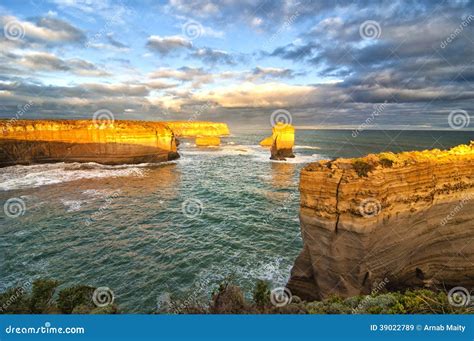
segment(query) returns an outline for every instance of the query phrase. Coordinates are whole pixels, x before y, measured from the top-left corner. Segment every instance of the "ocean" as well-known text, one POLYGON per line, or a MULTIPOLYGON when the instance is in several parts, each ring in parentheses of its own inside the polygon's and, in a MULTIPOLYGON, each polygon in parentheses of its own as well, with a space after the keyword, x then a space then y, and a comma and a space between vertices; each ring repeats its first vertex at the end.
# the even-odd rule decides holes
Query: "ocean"
POLYGON ((443 149, 474 140, 474 132, 456 131, 363 131, 357 134, 347 130, 296 130, 296 158, 283 162, 269 161, 270 151, 257 145, 259 141, 269 135, 268 131, 238 131, 223 140, 219 148, 196 148, 192 140, 181 140, 179 160, 157 165, 146 164, 136 165, 108 166, 91 163, 62 163, 0 168, 0 202, 4 208, 0 218, 0 290, 40 278, 49 278, 61 281, 61 288, 79 284, 110 288, 122 313, 155 313, 164 297, 199 300, 207 300, 222 280, 230 277, 249 295, 258 279, 268 280, 272 288, 284 286, 288 279, 292 265, 302 247, 298 216, 299 202, 298 184, 299 170, 308 162, 339 157, 355 157, 385 151, 395 152, 438 148, 443 149))

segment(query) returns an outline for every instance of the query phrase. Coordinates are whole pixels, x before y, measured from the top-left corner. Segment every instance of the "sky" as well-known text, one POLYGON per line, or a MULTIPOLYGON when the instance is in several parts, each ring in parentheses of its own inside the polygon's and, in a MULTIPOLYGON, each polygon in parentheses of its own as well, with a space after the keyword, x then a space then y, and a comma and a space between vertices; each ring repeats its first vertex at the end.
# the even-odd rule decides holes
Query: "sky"
POLYGON ((459 129, 474 129, 474 5, 472 1, 375 1, 221 0, 118 1, 106 0, 0 0, 0 118, 32 119, 46 118, 59 119, 93 118, 95 112, 107 112, 115 119, 146 120, 208 120, 226 122, 232 127, 266 127, 278 120, 306 128, 459 129))

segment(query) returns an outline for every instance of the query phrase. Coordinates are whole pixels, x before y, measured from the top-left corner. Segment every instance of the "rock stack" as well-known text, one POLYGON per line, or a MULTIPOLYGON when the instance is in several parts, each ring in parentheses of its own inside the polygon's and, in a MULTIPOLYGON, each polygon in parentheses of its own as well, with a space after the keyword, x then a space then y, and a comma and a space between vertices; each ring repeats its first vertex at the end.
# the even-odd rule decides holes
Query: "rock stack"
POLYGON ((292 149, 294 145, 294 140, 295 130, 293 126, 289 124, 279 122, 272 128, 272 135, 271 158, 273 160, 286 160, 286 158, 294 158, 293 150, 292 149))
POLYGON ((295 262, 288 285, 292 293, 309 300, 325 298, 332 294, 348 296, 370 293, 381 282, 389 289, 398 289, 410 287, 432 287, 447 288, 457 286, 474 287, 474 174, 474 144, 459 146, 447 151, 434 150, 421 152, 387 153, 372 155, 359 159, 339 159, 332 161, 322 161, 310 164, 301 171, 300 184, 300 219, 303 242, 303 250, 295 262))

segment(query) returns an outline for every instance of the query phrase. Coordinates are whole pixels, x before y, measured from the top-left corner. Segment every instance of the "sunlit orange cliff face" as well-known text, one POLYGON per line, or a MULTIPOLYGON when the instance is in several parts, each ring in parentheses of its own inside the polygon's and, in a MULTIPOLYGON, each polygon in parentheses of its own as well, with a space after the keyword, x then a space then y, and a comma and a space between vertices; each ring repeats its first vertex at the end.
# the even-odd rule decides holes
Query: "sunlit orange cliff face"
POLYGON ((433 150, 420 152, 388 153, 372 155, 359 159, 338 159, 331 161, 320 161, 307 165, 300 173, 300 219, 303 242, 303 250, 295 262, 288 286, 293 293, 307 300, 324 298, 334 294, 349 296, 370 293, 372 289, 382 282, 393 289, 408 287, 433 287, 474 286, 474 245, 471 241, 474 237, 474 142, 445 151, 433 150))
POLYGON ((166 123, 172 130, 176 137, 180 138, 181 137, 185 138, 196 137, 195 142, 197 146, 201 147, 216 146, 220 146, 220 137, 229 135, 230 134, 228 126, 224 123, 200 121, 199 122, 193 121, 171 121, 166 123))
POLYGON ((295 157, 292 149, 294 145, 295 133, 295 129, 292 125, 280 122, 279 122, 272 128, 272 133, 271 159, 278 160, 284 160, 287 158, 291 158, 295 157))
POLYGON ((126 121, 103 122, 90 120, 25 120, 9 121, 0 121, 0 166, 53 162, 96 162, 104 164, 114 164, 156 162, 168 161, 178 158, 174 128, 178 129, 178 135, 184 133, 191 135, 198 132, 202 133, 208 126, 210 135, 214 134, 215 129, 210 122, 186 122, 186 130, 179 129, 179 124, 170 124, 166 122, 126 121), (194 129, 191 124, 197 124, 194 129))

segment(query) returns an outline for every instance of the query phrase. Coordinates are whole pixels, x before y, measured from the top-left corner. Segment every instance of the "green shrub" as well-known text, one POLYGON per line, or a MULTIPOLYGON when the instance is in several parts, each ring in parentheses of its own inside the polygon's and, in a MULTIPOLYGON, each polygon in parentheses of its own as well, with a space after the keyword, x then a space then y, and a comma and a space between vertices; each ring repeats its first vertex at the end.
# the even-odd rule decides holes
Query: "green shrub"
POLYGON ((92 296, 95 289, 94 287, 81 285, 66 288, 60 291, 57 302, 58 307, 63 314, 71 314, 76 308, 81 311, 76 313, 88 313, 96 308, 92 300, 92 296))
POLYGON ((33 314, 47 313, 50 309, 54 309, 55 306, 53 300, 53 296, 59 283, 58 281, 46 279, 40 279, 34 281, 30 300, 30 309, 33 314))
POLYGON ((353 163, 353 167, 359 177, 368 177, 368 173, 374 170, 374 166, 362 160, 355 160, 353 163))
POLYGON ((386 158, 381 158, 379 161, 382 166, 382 167, 387 168, 391 168, 393 165, 394 161, 390 159, 386 158))
POLYGON ((266 281, 260 280, 258 280, 255 288, 253 294, 253 301, 257 308, 263 308, 270 305, 271 304, 270 299, 270 292, 269 285, 266 281))

